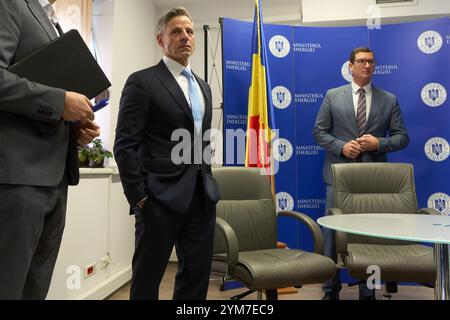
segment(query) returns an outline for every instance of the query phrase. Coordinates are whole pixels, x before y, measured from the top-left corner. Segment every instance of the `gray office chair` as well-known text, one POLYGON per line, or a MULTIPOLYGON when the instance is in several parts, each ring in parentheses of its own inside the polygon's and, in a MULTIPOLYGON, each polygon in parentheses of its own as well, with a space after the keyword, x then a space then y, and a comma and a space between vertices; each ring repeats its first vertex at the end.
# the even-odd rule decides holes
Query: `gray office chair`
POLYGON ((300 250, 277 248, 277 217, 276 208, 268 182, 267 176, 260 175, 260 170, 256 168, 234 167, 213 168, 213 175, 217 181, 221 197, 217 207, 216 237, 215 241, 212 271, 225 274, 227 279, 237 279, 250 289, 248 293, 259 291, 258 298, 262 297, 260 292, 265 291, 267 299, 277 299, 277 288, 305 285, 315 283, 321 283, 333 277, 337 270, 335 263, 330 259, 321 255, 323 248, 323 237, 320 229, 316 222, 304 214, 292 211, 279 212, 278 215, 292 217, 307 225, 314 238, 314 253, 300 250))
MULTIPOLYGON (((427 208, 418 210, 414 179, 413 168, 412 164, 392 163, 352 163, 350 164, 332 164, 334 204, 334 208, 329 209, 329 214, 374 213, 439 214, 436 210, 427 208)), ((381 280, 386 282, 386 291, 385 298, 391 298, 390 293, 397 292, 397 282, 414 282, 421 283, 431 286, 434 282, 436 273, 433 255, 433 248, 416 243, 397 240, 393 240, 336 232, 336 250, 346 268, 351 276, 364 281, 371 275, 367 273, 367 267, 373 265, 379 266, 381 271, 381 280)))

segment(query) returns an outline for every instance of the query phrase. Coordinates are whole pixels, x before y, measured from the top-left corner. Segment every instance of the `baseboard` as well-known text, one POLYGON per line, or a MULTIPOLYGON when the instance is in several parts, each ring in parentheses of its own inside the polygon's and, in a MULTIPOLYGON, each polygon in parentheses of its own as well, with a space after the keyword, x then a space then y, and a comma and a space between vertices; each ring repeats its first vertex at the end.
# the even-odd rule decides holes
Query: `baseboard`
POLYGON ((106 280, 100 283, 91 289, 87 291, 78 297, 77 296, 77 300, 103 300, 109 296, 124 285, 131 280, 132 272, 131 266, 130 266, 115 274, 106 280))

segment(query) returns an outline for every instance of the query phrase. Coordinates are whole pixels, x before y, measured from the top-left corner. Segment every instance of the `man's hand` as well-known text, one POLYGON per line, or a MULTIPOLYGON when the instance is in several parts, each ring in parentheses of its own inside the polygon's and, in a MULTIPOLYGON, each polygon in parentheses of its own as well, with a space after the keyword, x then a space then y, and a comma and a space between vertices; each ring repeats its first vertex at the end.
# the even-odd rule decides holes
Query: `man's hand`
POLYGON ((89 99, 85 96, 81 94, 75 92, 71 92, 67 91, 65 97, 64 109, 62 117, 64 120, 73 122, 80 121, 81 123, 85 123, 89 120, 94 120, 95 117, 93 112, 91 106, 89 99))
POLYGON ((378 151, 379 147, 379 140, 375 137, 369 134, 366 134, 356 139, 356 140, 363 149, 365 151, 378 151))
POLYGON ((344 145, 342 152, 344 155, 345 156, 352 159, 356 159, 364 150, 356 140, 352 140, 350 141, 344 145))
POLYGON ((100 135, 100 128, 95 122, 88 120, 87 121, 87 122, 79 124, 79 132, 77 140, 78 145, 83 146, 92 142, 92 140, 100 135))

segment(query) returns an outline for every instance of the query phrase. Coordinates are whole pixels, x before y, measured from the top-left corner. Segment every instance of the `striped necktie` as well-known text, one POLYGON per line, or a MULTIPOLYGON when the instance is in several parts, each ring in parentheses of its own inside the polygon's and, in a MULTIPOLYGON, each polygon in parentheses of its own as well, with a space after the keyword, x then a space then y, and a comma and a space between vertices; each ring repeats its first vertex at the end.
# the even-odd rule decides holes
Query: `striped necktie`
POLYGON ((356 118, 358 129, 359 135, 360 137, 363 133, 365 129, 366 121, 366 99, 365 92, 364 88, 361 88, 356 92, 360 94, 359 95, 356 118))

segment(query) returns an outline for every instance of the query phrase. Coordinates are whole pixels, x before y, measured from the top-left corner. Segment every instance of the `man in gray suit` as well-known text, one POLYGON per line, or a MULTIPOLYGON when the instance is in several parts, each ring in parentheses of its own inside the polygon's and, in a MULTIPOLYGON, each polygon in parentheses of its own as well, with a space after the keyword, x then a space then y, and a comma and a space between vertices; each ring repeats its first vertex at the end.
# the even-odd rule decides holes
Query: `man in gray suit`
POLYGON ((76 146, 86 144, 99 134, 99 127, 92 121, 94 117, 89 100, 81 94, 50 87, 21 78, 8 71, 8 67, 21 60, 57 37, 57 28, 50 19, 54 14, 51 5, 55 0, 2 0, 0 4, 0 213, 0 299, 44 299, 48 291, 64 228, 68 185, 78 184, 79 176, 77 152, 76 146))
MULTIPOLYGON (((353 80, 351 84, 329 90, 326 95, 318 113, 313 131, 316 142, 327 151, 323 169, 323 177, 326 184, 326 204, 327 208, 333 207, 331 164, 336 163, 365 162, 387 162, 387 153, 405 148, 408 144, 409 140, 397 99, 394 95, 372 85, 371 80, 376 64, 374 54, 369 48, 361 47, 353 50, 350 55, 349 66, 353 76, 353 80)), ((324 299, 339 299, 339 291, 341 287, 340 279, 337 275, 335 278, 325 283, 323 287, 324 299)), ((325 247, 324 254, 336 261, 336 253, 334 231, 324 228, 325 247)), ((374 299, 374 292, 363 283, 360 287, 360 299, 374 299)))

